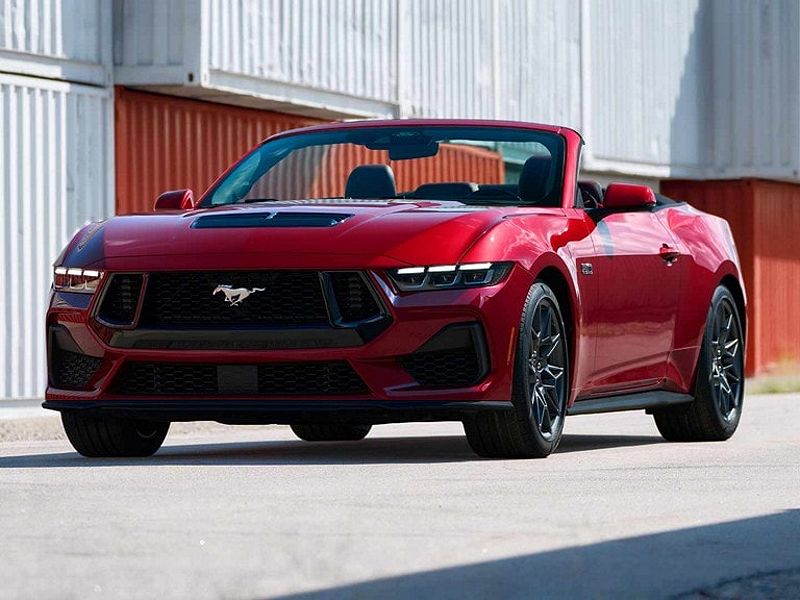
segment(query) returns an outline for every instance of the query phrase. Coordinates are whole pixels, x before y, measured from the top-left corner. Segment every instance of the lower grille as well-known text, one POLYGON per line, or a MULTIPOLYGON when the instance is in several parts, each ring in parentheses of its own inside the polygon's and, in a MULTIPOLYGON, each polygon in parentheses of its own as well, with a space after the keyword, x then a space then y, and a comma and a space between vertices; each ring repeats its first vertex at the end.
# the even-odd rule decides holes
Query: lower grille
POLYGON ((101 365, 102 359, 75 352, 64 350, 54 343, 50 351, 50 367, 51 383, 59 389, 84 390, 101 365))
POLYGON ((265 363, 257 365, 178 364, 166 363, 127 362, 116 376, 113 386, 114 392, 123 395, 206 396, 254 395, 259 396, 290 396, 305 395, 309 396, 352 395, 366 393, 367 387, 346 361, 326 361, 322 362, 283 363, 265 363))
POLYGON ((438 389, 468 387, 477 384, 488 373, 488 359, 482 330, 478 324, 456 324, 444 328, 416 351, 399 359, 400 365, 422 386, 433 389, 438 389))

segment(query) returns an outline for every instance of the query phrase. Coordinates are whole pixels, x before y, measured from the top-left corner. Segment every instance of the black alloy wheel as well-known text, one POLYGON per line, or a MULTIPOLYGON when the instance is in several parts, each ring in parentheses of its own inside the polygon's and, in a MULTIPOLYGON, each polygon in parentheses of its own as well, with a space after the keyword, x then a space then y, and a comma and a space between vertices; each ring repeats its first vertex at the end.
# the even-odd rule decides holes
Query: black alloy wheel
POLYGON ((730 291, 724 285, 715 289, 709 310, 697 367, 694 399, 691 403, 658 409, 653 414, 658 430, 667 441, 722 441, 731 437, 736 430, 741 419, 744 397, 744 332, 737 305, 730 291))
POLYGON ((555 450, 562 436, 570 385, 569 354, 569 340, 558 299, 550 288, 542 282, 536 282, 530 289, 522 311, 516 353, 511 405, 508 410, 484 411, 465 421, 464 426, 469 444, 479 456, 494 458, 544 458, 555 450))

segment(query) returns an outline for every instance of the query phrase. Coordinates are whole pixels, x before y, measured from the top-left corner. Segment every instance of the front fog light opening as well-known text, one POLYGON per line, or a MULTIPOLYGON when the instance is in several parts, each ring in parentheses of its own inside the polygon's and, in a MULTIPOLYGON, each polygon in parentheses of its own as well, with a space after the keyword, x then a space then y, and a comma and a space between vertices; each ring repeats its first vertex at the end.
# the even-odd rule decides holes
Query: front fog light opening
POLYGON ((437 265, 425 267, 411 267, 401 268, 389 271, 389 275, 400 291, 413 291, 443 289, 462 289, 466 288, 493 285, 501 281, 510 271, 512 263, 508 262, 496 263, 471 263, 460 265, 437 265))

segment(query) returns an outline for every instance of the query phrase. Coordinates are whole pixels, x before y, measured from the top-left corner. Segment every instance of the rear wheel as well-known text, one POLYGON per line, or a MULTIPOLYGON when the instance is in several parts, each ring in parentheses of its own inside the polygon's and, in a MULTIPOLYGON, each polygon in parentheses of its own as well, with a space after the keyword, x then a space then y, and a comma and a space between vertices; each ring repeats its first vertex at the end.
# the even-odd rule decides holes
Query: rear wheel
POLYGON ((154 454, 161 447, 171 423, 115 417, 95 417, 66 411, 61 413, 62 421, 67 437, 76 451, 87 457, 142 457, 154 454))
POLYGON ((294 424, 290 426, 295 435, 302 440, 310 442, 341 441, 358 441, 363 439, 367 436, 371 429, 371 425, 328 424, 294 424))
POLYGON ((708 316, 698 364, 694 401, 688 404, 660 409, 654 412, 654 418, 659 431, 667 441, 722 441, 731 437, 737 428, 741 417, 744 391, 744 340, 740 317, 733 297, 727 288, 719 285, 714 294, 708 316))
POLYGON ((547 285, 537 282, 531 288, 522 313, 516 356, 512 400, 514 410, 482 412, 463 424, 469 444, 479 456, 495 458, 544 458, 555 450, 562 436, 569 388, 568 341, 558 299, 547 285))

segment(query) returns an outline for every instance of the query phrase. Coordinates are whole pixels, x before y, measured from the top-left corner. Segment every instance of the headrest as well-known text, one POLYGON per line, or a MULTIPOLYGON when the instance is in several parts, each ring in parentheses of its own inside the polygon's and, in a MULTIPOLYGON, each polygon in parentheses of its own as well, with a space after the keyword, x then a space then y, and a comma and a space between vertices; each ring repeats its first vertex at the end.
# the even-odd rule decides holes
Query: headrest
POLYGON ((372 198, 396 198, 395 176, 390 166, 381 164, 360 165, 352 170, 347 180, 345 194, 347 198, 365 199, 372 198))
POLYGON ((528 202, 539 203, 545 201, 552 187, 552 183, 550 179, 552 160, 550 156, 531 156, 524 164, 519 180, 519 194, 522 199, 528 202))
POLYGON ((471 196, 473 192, 478 190, 477 184, 469 182, 449 182, 445 183, 430 183, 421 185, 413 192, 412 196, 416 198, 439 199, 444 200, 465 198, 471 196))

